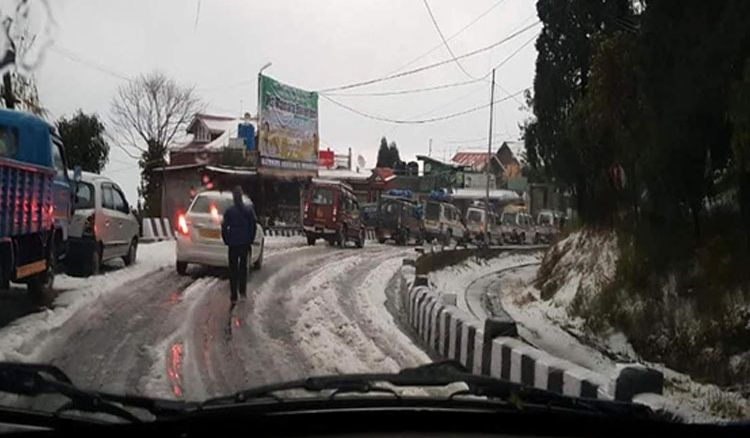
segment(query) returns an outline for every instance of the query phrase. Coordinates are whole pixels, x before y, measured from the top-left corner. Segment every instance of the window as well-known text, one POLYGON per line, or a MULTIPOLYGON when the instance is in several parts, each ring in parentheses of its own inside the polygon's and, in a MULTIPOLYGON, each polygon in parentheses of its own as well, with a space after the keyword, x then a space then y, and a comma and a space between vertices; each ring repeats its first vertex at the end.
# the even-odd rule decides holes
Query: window
POLYGON ((208 130, 204 127, 202 123, 199 123, 197 126, 195 137, 197 141, 210 141, 210 134, 208 130))
POLYGON ((190 209, 190 213, 210 213, 212 207, 216 207, 217 211, 222 214, 233 204, 233 200, 231 198, 207 195, 203 195, 197 197, 190 209))
POLYGON ((516 220, 517 214, 515 213, 504 213, 501 220, 503 225, 516 225, 516 220))
POLYGON ((17 132, 16 128, 4 126, 0 125, 0 157, 15 158, 18 148, 17 139, 17 132))
POLYGON ((129 213, 129 207, 126 200, 125 200, 124 196, 118 188, 113 188, 112 192, 114 203, 114 209, 125 213, 129 213))
POLYGON ((93 185, 83 182, 78 182, 76 189, 75 208, 80 209, 90 208, 94 208, 95 204, 94 189, 93 185))
POLYGON ((333 194, 332 190, 328 189, 320 188, 316 188, 313 192, 311 198, 313 204, 320 205, 333 205, 333 194))
POLYGON ((482 221, 482 212, 478 210, 471 210, 468 212, 467 219, 468 221, 478 223, 482 221))
POLYGON ((61 148, 61 143, 53 139, 52 145, 52 149, 53 165, 56 171, 58 177, 63 177, 67 178, 67 172, 66 167, 61 148))
POLYGON ((440 216, 440 204, 430 202, 426 204, 425 215, 426 220, 439 220, 440 216))
POLYGON ((114 201, 113 190, 110 184, 102 185, 102 208, 113 210, 115 209, 114 205, 114 201))

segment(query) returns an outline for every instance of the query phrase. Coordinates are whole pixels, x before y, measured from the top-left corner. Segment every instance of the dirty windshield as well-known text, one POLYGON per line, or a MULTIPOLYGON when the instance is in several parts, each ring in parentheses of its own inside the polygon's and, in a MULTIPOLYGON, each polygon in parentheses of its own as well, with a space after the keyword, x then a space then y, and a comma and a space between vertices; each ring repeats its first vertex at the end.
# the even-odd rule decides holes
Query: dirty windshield
MULTIPOLYGON (((750 1, 518 0, 241 1, 231 0, 0 0, 0 406, 92 417, 97 413, 66 409, 71 389, 52 384, 36 395, 29 385, 55 379, 56 373, 20 380, 17 365, 46 364, 66 375, 73 386, 86 391, 198 402, 268 385, 319 376, 391 373, 448 360, 460 371, 542 391, 532 402, 515 392, 492 395, 526 413, 526 402, 548 409, 553 396, 624 403, 688 422, 750 421, 750 1), (227 209, 239 196, 248 210, 227 209)), ((272 395, 283 400, 305 396, 347 404, 350 398, 395 398, 376 392, 380 381, 328 391, 299 391, 272 395)), ((395 388, 396 395, 436 397, 449 404, 477 402, 444 388, 395 388)), ((88 410, 105 409, 98 398, 88 410)))

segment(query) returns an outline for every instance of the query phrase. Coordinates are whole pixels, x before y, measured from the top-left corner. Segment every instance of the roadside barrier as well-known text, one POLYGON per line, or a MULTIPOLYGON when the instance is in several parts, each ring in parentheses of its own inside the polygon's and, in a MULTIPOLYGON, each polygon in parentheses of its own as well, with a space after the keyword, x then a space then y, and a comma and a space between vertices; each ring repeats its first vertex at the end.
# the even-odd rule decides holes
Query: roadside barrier
POLYGON ((152 218, 148 217, 142 219, 140 240, 146 242, 155 241, 174 240, 175 238, 174 231, 171 226, 168 218, 152 218))
MULTIPOLYGON (((140 240, 144 242, 171 240, 175 240, 175 231, 171 225, 168 218, 150 217, 142 218, 140 240)), ((304 236, 304 231, 298 226, 275 226, 263 228, 265 236, 283 237, 304 236)), ((367 229, 366 234, 366 240, 375 240, 376 237, 373 229, 367 229)))
MULTIPOLYGON (((439 254, 426 252, 414 258, 405 258, 402 265, 413 267, 414 278, 405 282, 412 285, 402 295, 406 320, 415 333, 419 341, 434 354, 446 359, 457 360, 473 373, 494 377, 574 397, 630 401, 638 394, 647 393, 661 394, 663 389, 663 375, 659 372, 641 365, 619 364, 616 376, 606 376, 565 360, 553 356, 526 343, 519 339, 516 324, 506 313, 483 321, 478 321, 475 317, 455 306, 456 295, 447 291, 435 291, 425 274, 436 266, 443 267, 447 265, 428 258, 439 254)), ((454 260, 465 259, 463 252, 447 258, 454 260)), ((452 252, 448 249, 441 254, 452 252)))

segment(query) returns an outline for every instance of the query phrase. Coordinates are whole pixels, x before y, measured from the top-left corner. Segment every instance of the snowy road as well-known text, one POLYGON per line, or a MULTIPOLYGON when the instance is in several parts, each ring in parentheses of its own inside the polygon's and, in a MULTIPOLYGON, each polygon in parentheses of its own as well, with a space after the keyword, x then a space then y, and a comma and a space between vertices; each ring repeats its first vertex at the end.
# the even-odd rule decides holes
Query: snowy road
MULTIPOLYGON (((227 394, 246 387, 321 374, 351 372, 390 372, 428 362, 429 358, 400 331, 386 308, 386 301, 396 299, 390 281, 411 249, 372 244, 361 250, 351 248, 337 249, 322 245, 307 247, 298 239, 294 244, 268 245, 262 270, 251 274, 248 285, 249 299, 231 310, 228 295, 228 280, 210 271, 194 268, 184 277, 178 276, 169 265, 124 281, 105 294, 81 306, 52 329, 35 333, 35 342, 16 342, 17 350, 28 358, 60 366, 80 387, 119 393, 134 393, 152 396, 195 399, 227 394)), ((0 344, 5 336, 13 340, 5 328, 0 334, 0 344)), ((34 324, 34 314, 21 324, 34 324)), ((28 336, 28 331, 21 331, 20 337, 28 336)))

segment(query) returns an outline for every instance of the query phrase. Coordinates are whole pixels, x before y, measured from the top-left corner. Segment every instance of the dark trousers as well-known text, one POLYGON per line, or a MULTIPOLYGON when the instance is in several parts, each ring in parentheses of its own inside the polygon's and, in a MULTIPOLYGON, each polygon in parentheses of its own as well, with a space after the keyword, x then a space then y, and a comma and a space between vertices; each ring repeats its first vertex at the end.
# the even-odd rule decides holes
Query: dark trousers
POLYGON ((231 299, 234 303, 237 299, 238 290, 240 295, 244 297, 246 294, 246 289, 248 266, 248 256, 250 248, 249 245, 235 245, 228 248, 231 297, 231 299))

